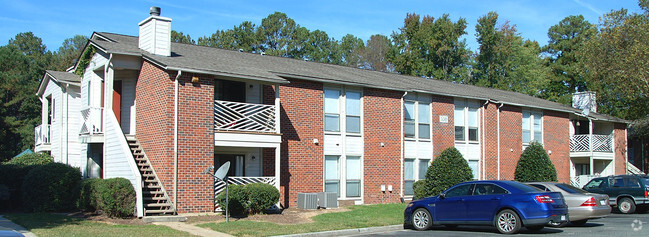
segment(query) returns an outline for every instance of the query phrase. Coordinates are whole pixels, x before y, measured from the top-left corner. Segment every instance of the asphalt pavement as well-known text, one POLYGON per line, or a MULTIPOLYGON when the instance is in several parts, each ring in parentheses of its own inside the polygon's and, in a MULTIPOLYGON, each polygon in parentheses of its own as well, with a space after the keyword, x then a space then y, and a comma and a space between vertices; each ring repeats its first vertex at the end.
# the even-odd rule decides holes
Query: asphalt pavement
MULTIPOLYGON (((609 216, 601 219, 590 220, 583 226, 575 226, 569 225, 562 228, 551 228, 547 227, 539 231, 532 231, 522 228, 517 236, 534 236, 538 237, 540 235, 556 237, 563 236, 621 236, 637 236, 645 237, 649 236, 649 213, 635 214, 623 214, 613 213, 609 216)), ((453 229, 450 229, 443 226, 433 226, 432 230, 424 231, 417 231, 408 229, 404 230, 394 230, 369 234, 347 235, 348 236, 365 236, 369 237, 396 236, 441 236, 445 237, 456 236, 504 236, 497 231, 495 227, 483 226, 459 226, 453 229)))

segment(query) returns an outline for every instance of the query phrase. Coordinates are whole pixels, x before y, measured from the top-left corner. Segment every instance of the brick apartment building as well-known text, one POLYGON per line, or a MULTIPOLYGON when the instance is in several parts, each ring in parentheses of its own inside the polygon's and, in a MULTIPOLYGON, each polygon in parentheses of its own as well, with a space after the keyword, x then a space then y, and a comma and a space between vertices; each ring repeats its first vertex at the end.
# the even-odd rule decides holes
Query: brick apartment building
POLYGON ((455 147, 461 151, 477 179, 513 179, 516 164, 524 148, 533 140, 543 144, 558 172, 559 181, 578 185, 594 175, 626 174, 626 121, 596 113, 592 93, 576 94, 575 106, 571 107, 517 93, 429 79, 229 50, 170 42, 171 19, 159 16, 159 9, 139 24, 139 36, 94 32, 86 47, 88 64, 78 64, 68 72, 47 72, 37 94, 43 102, 43 123, 36 128, 36 151, 52 153, 56 161, 79 166, 85 177, 123 177, 131 180, 137 193, 138 216, 169 213, 214 212, 214 196, 223 190, 223 184, 201 171, 229 161, 231 182, 237 184, 266 182, 280 189, 282 206, 295 206, 298 192, 338 192, 339 199, 358 204, 397 202, 412 195, 412 183, 423 178, 432 159, 446 148, 455 147), (78 67, 83 70, 82 78, 72 74, 78 67))

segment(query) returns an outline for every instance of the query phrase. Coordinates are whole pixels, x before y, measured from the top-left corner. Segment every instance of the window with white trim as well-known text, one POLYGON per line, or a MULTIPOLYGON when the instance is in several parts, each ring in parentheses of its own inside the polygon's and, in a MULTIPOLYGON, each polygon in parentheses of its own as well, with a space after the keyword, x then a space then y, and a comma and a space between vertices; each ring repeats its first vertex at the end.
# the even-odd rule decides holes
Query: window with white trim
POLYGON ((415 159, 408 159, 408 158, 404 160, 404 195, 414 195, 413 184, 415 181, 415 159))
POLYGON ((339 176, 340 167, 339 162, 340 156, 325 156, 325 167, 324 171, 325 175, 324 174, 325 183, 324 192, 336 192, 340 197, 340 174, 339 176))
POLYGON ((456 99, 454 104, 455 104, 454 114, 455 134, 455 141, 458 142, 475 143, 479 142, 479 109, 480 107, 479 102, 471 100, 463 99, 456 99))
POLYGON ((325 131, 336 132, 340 132, 340 94, 341 96, 340 90, 334 89, 324 89, 324 111, 325 115, 324 122, 325 131))
POLYGON ((345 178, 346 186, 346 197, 361 197, 361 169, 362 165, 360 156, 346 156, 346 164, 345 168, 346 172, 345 178))
POLYGON ((404 100, 404 137, 409 138, 414 138, 422 140, 431 140, 431 97, 427 95, 417 94, 409 98, 404 100))
POLYGON ((533 141, 540 142, 538 143, 543 143, 542 130, 543 126, 542 122, 543 118, 542 112, 538 111, 524 109, 522 112, 522 140, 523 144, 528 144, 533 141))
POLYGON ((345 100, 346 108, 345 112, 346 120, 346 133, 354 133, 359 134, 361 131, 361 93, 357 91, 349 91, 349 90, 345 92, 345 100))

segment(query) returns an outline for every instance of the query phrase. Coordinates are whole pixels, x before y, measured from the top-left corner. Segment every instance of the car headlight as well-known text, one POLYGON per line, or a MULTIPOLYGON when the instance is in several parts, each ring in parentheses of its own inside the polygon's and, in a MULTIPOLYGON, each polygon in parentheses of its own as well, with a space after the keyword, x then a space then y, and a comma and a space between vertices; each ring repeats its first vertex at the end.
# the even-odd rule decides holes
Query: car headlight
POLYGON ((412 207, 414 204, 412 202, 408 204, 407 207, 412 207))

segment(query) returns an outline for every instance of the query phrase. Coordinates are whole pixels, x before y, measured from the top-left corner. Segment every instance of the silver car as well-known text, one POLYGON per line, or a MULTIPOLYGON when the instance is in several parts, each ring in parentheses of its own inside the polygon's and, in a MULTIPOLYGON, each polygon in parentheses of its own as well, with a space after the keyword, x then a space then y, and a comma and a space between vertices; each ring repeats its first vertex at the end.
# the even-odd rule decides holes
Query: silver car
MULTIPOLYGON (((568 206, 568 218, 571 224, 576 225, 583 225, 590 219, 602 218, 607 216, 611 213, 611 208, 609 205, 609 195, 590 193, 584 190, 568 184, 551 182, 529 182, 528 184, 545 191, 560 192, 562 193, 568 206)), ((560 227, 566 224, 552 224, 549 225, 556 227, 560 227)))

